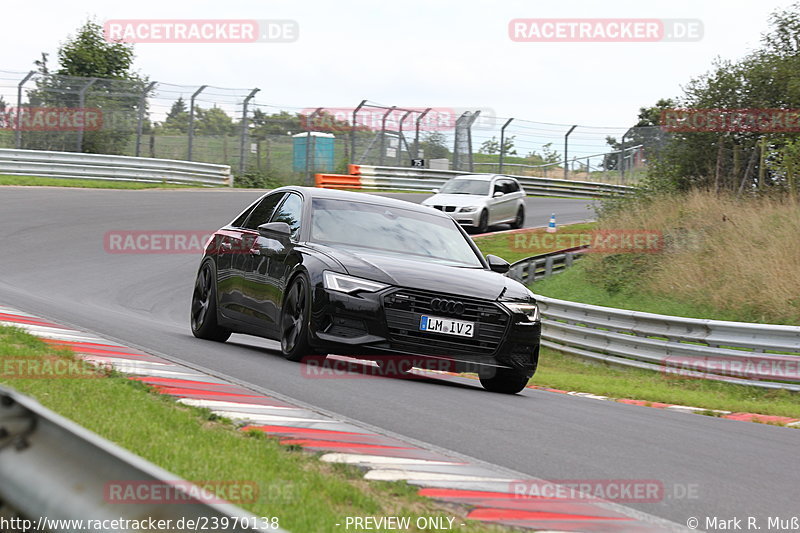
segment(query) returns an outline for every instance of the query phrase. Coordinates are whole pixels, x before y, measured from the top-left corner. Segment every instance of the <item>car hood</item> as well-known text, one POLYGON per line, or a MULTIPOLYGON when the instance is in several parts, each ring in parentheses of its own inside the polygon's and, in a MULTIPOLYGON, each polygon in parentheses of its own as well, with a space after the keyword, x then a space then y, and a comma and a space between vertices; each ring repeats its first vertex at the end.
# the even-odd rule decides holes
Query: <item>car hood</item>
POLYGON ((350 275, 397 286, 483 299, 496 300, 502 295, 503 299, 529 299, 530 292, 521 284, 501 274, 480 268, 463 268, 347 249, 322 246, 326 253, 337 259, 345 268, 350 275))
POLYGON ((435 195, 423 201, 423 205, 445 205, 462 207, 463 206, 484 206, 488 197, 477 195, 455 194, 435 194, 435 195))

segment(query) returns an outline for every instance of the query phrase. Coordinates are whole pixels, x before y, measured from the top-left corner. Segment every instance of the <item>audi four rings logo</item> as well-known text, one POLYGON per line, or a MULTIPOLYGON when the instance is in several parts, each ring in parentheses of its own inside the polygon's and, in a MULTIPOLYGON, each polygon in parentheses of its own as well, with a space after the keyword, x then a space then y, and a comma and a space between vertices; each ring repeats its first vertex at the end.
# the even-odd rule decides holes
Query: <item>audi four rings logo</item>
POLYGON ((431 309, 434 311, 452 313, 461 315, 464 311, 464 304, 460 302, 452 300, 448 300, 439 298, 434 298, 431 302, 431 309))

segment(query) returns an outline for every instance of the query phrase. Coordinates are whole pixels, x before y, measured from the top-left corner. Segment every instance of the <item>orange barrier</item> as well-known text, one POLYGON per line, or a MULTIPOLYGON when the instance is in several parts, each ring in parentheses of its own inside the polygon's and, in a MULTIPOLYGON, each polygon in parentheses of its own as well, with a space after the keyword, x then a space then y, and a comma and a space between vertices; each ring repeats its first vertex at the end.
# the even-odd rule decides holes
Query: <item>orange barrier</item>
POLYGON ((360 169, 360 165, 350 164, 348 164, 348 173, 351 175, 360 175, 361 173, 360 169))
POLYGON ((315 174, 315 183, 317 187, 323 188, 346 189, 361 189, 361 178, 358 176, 331 174, 315 174))

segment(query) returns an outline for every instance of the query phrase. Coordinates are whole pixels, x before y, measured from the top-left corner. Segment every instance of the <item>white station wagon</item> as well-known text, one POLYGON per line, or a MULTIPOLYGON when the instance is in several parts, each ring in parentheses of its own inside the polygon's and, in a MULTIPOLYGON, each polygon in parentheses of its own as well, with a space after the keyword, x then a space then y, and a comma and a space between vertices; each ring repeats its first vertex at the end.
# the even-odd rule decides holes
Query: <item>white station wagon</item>
POLYGON ((523 227, 525 218, 525 200, 526 194, 516 179, 500 175, 487 175, 465 175, 454 178, 445 183, 440 190, 434 189, 435 195, 423 201, 423 205, 433 207, 450 215, 461 225, 473 228, 482 233, 486 233, 491 225, 507 223, 514 229, 523 227))

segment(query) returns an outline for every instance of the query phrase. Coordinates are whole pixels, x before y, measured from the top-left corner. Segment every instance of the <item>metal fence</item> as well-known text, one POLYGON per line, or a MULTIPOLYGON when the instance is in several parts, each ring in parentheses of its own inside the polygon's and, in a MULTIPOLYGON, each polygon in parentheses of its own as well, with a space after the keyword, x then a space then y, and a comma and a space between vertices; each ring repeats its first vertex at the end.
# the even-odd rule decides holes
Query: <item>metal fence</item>
POLYGON ((275 183, 311 183, 314 173, 345 173, 348 164, 407 167, 412 165, 472 172, 493 172, 618 183, 634 182, 648 161, 641 141, 649 138, 636 128, 574 126, 499 117, 490 108, 406 107, 362 101, 348 107, 294 106, 265 103, 258 88, 223 88, 206 85, 179 85, 150 80, 138 81, 62 76, 33 71, 27 73, 0 71, 0 148, 84 152, 202 162, 229 165, 238 176, 251 173, 273 179, 275 183))
POLYGON ((676 317, 576 303, 537 295, 543 318, 542 345, 551 348, 599 362, 658 371, 668 376, 696 377, 765 388, 800 391, 800 326, 745 323, 676 317))
POLYGON ((257 517, 229 503, 215 503, 210 494, 45 408, 33 400, 5 387, 0 387, 0 425, 3 429, 0 439, 0 500, 3 510, 34 522, 29 531, 81 531, 81 527, 74 525, 55 526, 55 521, 84 520, 121 520, 139 521, 147 517, 172 521, 168 530, 187 529, 174 527, 180 519, 197 524, 224 520, 233 531, 254 531, 263 529, 261 522, 257 517), (189 494, 207 495, 210 502, 188 498, 177 505, 145 501, 115 505, 108 502, 106 485, 110 482, 172 486, 189 494))
MULTIPOLYGON (((468 174, 464 172, 403 167, 383 167, 368 165, 349 165, 349 175, 329 174, 316 174, 316 186, 331 188, 381 189, 419 191, 431 191, 439 188, 447 181, 456 176, 468 174)), ((527 194, 558 197, 589 198, 626 194, 632 191, 632 187, 617 185, 571 180, 545 178, 530 176, 517 176, 508 174, 520 182, 527 194)))
POLYGON ((589 246, 581 246, 552 252, 529 257, 512 263, 507 276, 526 285, 545 278, 551 275, 562 271, 573 264, 575 260, 579 259, 589 246))
POLYGON ((0 174, 27 176, 40 176, 62 178, 84 178, 114 181, 130 181, 211 186, 233 186, 230 166, 185 161, 154 159, 98 154, 28 150, 0 149, 0 174))

